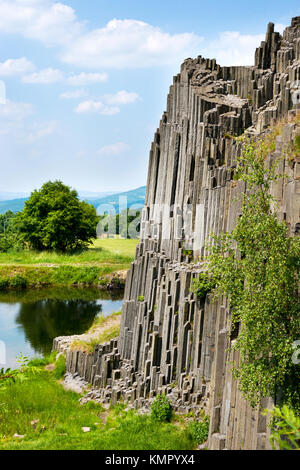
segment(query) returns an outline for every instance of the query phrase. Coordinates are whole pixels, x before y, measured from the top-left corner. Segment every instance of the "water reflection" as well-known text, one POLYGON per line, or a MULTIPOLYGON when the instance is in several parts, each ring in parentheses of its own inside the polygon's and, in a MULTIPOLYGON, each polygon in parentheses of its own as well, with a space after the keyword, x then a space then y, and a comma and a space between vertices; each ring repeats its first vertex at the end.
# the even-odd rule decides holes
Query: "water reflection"
POLYGON ((101 313, 106 316, 115 311, 121 310, 122 304, 122 293, 116 293, 112 294, 94 289, 53 289, 29 290, 23 293, 0 293, 0 340, 4 341, 7 347, 6 367, 16 367, 15 358, 21 352, 26 355, 48 354, 51 350, 54 337, 67 335, 80 334, 86 331, 92 324, 96 316, 101 313))
POLYGON ((26 340, 29 341, 33 349, 37 352, 42 354, 46 354, 51 350, 53 338, 57 336, 70 335, 77 334, 85 331, 90 328, 95 318, 102 310, 101 305, 97 305, 97 301, 91 301, 71 300, 67 301, 48 299, 39 301, 35 303, 21 304, 18 314, 16 318, 16 323, 22 327, 24 331, 26 340))

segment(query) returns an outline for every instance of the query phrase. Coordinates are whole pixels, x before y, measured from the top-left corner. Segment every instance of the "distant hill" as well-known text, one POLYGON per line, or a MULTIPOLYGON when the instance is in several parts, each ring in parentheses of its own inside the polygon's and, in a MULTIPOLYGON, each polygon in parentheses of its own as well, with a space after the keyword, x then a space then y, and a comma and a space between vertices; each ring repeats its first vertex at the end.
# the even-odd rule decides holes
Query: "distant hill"
POLYGON ((24 207, 25 201, 29 198, 19 198, 21 199, 17 199, 2 201, 0 201, 0 213, 3 214, 8 211, 17 212, 22 211, 24 207))
POLYGON ((127 197, 127 208, 141 208, 144 206, 145 200, 146 186, 144 186, 130 191, 115 194, 101 198, 96 200, 88 201, 96 208, 99 215, 100 215, 109 210, 109 206, 113 206, 117 214, 119 211, 119 207, 120 197, 127 197))
MULTIPOLYGON (((144 206, 146 187, 144 186, 130 191, 108 195, 99 198, 86 194, 87 197, 83 197, 85 193, 79 193, 82 200, 85 200, 91 204, 97 209, 99 208, 99 214, 104 214, 102 213, 109 210, 103 207, 105 205, 112 205, 115 209, 118 214, 119 210, 119 197, 126 196, 127 198, 127 207, 129 208, 133 206, 140 207, 144 206)), ((29 198, 18 198, 20 199, 15 199, 3 201, 0 200, 0 214, 4 214, 6 211, 10 210, 13 212, 18 212, 23 210, 25 202, 29 198)))

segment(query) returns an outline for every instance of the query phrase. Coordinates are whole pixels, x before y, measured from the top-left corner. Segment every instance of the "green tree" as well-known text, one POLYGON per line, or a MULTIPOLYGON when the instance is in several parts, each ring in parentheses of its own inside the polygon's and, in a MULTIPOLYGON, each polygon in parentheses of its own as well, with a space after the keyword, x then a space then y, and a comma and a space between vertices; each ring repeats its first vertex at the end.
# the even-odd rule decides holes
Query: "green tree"
POLYGON ((15 216, 13 212, 12 211, 8 211, 4 214, 0 214, 0 234, 5 233, 10 227, 12 221, 15 216))
POLYGON ((34 249, 39 251, 46 250, 52 250, 65 252, 74 250, 85 247, 96 237, 96 228, 98 221, 95 208, 91 205, 85 202, 79 200, 77 192, 66 186, 60 181, 53 182, 49 181, 43 185, 40 190, 35 190, 25 204, 24 211, 18 214, 18 225, 20 233, 24 240, 34 249))
POLYGON ((16 213, 15 215, 12 211, 8 211, 4 214, 0 214, 0 252, 6 252, 12 249, 20 249, 24 247, 20 239, 19 234, 16 213))
POLYGON ((129 238, 131 239, 138 238, 140 232, 141 212, 137 210, 125 209, 119 214, 108 214, 100 216, 101 230, 109 236, 119 235, 123 238, 129 238))

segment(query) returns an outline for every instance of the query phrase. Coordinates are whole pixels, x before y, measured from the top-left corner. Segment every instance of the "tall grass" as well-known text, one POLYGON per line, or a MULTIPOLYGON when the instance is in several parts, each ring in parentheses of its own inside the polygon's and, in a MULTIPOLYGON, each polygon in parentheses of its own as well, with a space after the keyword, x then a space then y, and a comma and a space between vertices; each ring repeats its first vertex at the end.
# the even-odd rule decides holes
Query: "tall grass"
POLYGON ((0 449, 27 450, 57 450, 61 449, 72 450, 187 450, 195 448, 196 443, 187 427, 173 423, 157 423, 148 416, 142 416, 132 411, 128 412, 124 411, 124 406, 119 405, 106 412, 101 405, 94 402, 90 402, 84 405, 79 405, 79 395, 66 390, 55 380, 54 373, 37 368, 37 372, 29 374, 26 380, 18 380, 4 387, 0 387, 0 449), (86 433, 82 431, 82 427, 90 427, 90 432, 86 433), (21 438, 14 437, 15 434, 25 437, 21 438))

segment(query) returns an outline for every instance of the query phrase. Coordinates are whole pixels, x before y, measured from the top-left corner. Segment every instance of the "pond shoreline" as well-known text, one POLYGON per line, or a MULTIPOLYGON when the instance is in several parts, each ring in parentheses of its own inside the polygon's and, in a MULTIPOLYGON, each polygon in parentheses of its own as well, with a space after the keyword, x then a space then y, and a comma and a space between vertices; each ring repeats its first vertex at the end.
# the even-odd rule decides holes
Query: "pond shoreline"
POLYGON ((89 287, 83 288, 70 286, 57 288, 52 287, 36 289, 24 289, 26 290, 0 292, 0 339, 5 345, 5 356, 0 357, 0 368, 17 368, 17 359, 21 353, 30 358, 50 355, 54 338, 62 335, 71 336, 83 335, 90 329, 95 322, 100 322, 102 317, 106 318, 117 312, 121 312, 124 292, 118 291, 105 291, 89 287))
POLYGON ((5 253, 0 253, 0 292, 6 290, 19 290, 31 288, 60 287, 94 287, 104 291, 124 290, 127 272, 134 258, 138 240, 124 239, 97 239, 85 250, 71 254, 67 254, 51 252, 37 252, 30 250, 13 251, 5 253))
POLYGON ((56 267, 41 267, 34 266, 30 267, 14 266, 9 266, 10 269, 6 269, 0 268, 0 292, 13 292, 31 289, 40 289, 53 287, 94 288, 104 291, 124 291, 126 280, 127 270, 123 270, 103 275, 100 275, 104 268, 99 266, 85 267, 66 266, 56 267))

